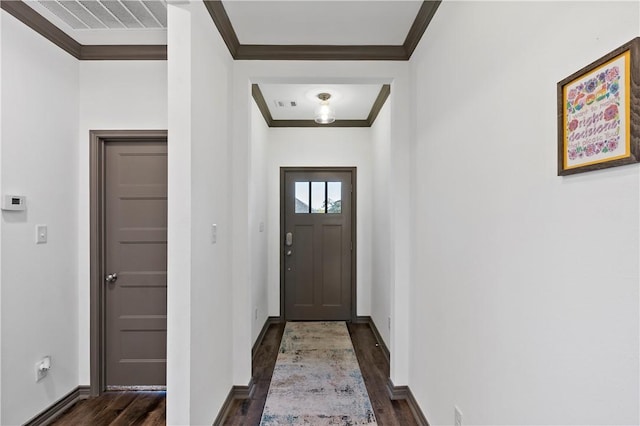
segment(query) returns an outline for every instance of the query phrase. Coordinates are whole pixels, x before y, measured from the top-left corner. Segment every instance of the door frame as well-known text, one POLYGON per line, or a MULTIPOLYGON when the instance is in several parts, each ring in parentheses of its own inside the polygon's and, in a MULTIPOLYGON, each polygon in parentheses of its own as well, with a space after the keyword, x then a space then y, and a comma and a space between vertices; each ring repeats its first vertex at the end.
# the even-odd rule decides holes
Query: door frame
POLYGON ((280 229, 278 237, 280 241, 280 319, 286 322, 285 311, 285 258, 284 254, 285 248, 283 234, 285 227, 285 177, 287 172, 349 172, 351 175, 351 231, 351 239, 353 246, 351 253, 351 322, 356 322, 357 316, 357 212, 357 167, 280 167, 280 229))
POLYGON ((104 154, 106 142, 151 142, 156 141, 168 143, 168 130, 90 130, 90 253, 90 396, 97 396, 103 393, 106 385, 105 372, 105 311, 104 307, 105 299, 103 280, 105 273, 103 269, 105 254, 104 246, 105 240, 104 195, 105 172, 104 167, 104 154))

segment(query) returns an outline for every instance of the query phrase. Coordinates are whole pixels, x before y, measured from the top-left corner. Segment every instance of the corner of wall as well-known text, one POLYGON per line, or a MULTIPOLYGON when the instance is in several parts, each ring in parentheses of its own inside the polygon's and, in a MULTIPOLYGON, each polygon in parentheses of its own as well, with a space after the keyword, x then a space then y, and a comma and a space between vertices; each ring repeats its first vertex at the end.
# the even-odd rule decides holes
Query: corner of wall
MULTIPOLYGON (((232 266, 235 238, 231 199, 232 167, 229 160, 232 147, 230 125, 234 115, 229 107, 231 91, 229 84, 232 65, 230 57, 202 2, 193 2, 186 4, 169 4, 169 75, 169 242, 168 274, 169 286, 168 390, 172 396, 167 402, 167 424, 209 424, 214 421, 232 386, 236 361, 233 351, 236 324, 235 285, 232 266), (216 224, 216 240, 212 239, 212 224, 216 224)), ((247 358, 250 372, 250 343, 247 335, 247 358)))

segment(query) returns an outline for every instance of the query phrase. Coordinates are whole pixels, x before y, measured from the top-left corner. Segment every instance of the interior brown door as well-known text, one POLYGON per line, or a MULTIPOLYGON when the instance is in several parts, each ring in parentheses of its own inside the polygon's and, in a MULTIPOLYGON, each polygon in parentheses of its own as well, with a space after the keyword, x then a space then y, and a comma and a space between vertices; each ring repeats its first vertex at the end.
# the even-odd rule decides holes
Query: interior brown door
POLYGON ((155 142, 109 142, 105 144, 104 165, 105 198, 104 202, 105 234, 105 279, 104 283, 105 317, 105 383, 107 389, 134 386, 166 386, 166 337, 167 323, 166 316, 167 286, 166 274, 167 262, 167 150, 166 141, 155 142))
POLYGON ((353 170, 284 170, 284 223, 282 235, 284 287, 284 315, 287 320, 352 320, 352 302, 355 296, 352 285, 352 198, 353 170))

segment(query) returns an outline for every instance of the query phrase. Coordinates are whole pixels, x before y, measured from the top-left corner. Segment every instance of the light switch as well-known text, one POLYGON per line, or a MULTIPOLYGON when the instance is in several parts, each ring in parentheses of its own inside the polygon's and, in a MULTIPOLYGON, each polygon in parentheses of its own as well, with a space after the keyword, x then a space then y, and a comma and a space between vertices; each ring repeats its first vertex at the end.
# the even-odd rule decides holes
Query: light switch
POLYGON ((212 244, 216 244, 217 242, 217 226, 216 224, 212 224, 211 233, 211 242, 212 244))
POLYGON ((260 222, 259 225, 259 232, 264 232, 265 225, 264 222, 260 222))
POLYGON ((46 244, 47 242, 48 232, 47 225, 36 225, 36 243, 39 244, 46 244))

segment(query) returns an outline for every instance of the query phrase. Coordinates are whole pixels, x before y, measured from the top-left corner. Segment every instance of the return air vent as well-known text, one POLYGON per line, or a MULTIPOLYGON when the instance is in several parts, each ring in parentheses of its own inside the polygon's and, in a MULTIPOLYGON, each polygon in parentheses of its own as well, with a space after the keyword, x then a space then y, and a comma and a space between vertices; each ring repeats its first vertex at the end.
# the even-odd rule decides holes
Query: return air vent
POLYGON ((276 100, 275 102, 274 100, 275 107, 280 108, 289 108, 298 106, 296 101, 286 101, 276 100))
POLYGON ((77 30, 90 29, 158 29, 167 27, 167 8, 165 0, 38 0, 38 3, 45 7, 72 28, 77 30))

